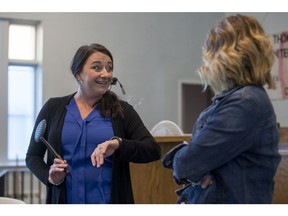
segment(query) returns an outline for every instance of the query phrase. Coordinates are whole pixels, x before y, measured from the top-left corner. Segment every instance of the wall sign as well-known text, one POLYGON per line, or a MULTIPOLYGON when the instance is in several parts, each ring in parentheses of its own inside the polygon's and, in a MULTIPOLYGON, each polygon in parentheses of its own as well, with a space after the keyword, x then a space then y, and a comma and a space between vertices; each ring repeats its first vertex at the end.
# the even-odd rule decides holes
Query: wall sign
POLYGON ((288 99, 288 31, 284 32, 282 32, 278 34, 273 34, 271 35, 271 39, 273 43, 274 52, 276 57, 275 62, 272 68, 272 73, 274 78, 276 82, 276 91, 274 90, 267 90, 268 93, 271 99, 288 99))

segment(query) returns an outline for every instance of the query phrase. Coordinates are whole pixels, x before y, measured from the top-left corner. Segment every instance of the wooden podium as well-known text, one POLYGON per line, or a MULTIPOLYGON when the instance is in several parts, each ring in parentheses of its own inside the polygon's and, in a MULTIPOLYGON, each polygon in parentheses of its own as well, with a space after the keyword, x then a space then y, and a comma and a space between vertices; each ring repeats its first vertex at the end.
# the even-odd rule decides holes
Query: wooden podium
POLYGON ((282 127, 284 128, 280 128, 280 136, 279 147, 279 151, 281 155, 281 160, 274 178, 275 182, 274 189, 273 201, 271 202, 274 204, 288 204, 288 128, 286 127, 282 127))
POLYGON ((154 137, 161 148, 161 159, 157 161, 145 164, 140 164, 130 163, 130 167, 132 183, 135 202, 137 204, 176 204, 178 197, 174 191, 182 187, 175 183, 172 177, 172 170, 167 169, 163 167, 161 161, 165 153, 166 153, 175 146, 185 141, 189 141, 191 139, 191 135, 185 135, 183 136, 156 136, 154 137))

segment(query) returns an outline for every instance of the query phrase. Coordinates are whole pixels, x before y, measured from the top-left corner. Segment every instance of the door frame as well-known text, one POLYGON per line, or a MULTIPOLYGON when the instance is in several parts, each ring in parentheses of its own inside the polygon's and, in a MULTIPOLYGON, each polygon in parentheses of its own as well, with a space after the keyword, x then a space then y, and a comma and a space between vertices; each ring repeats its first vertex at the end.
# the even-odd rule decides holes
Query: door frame
POLYGON ((178 125, 183 131, 183 127, 182 112, 183 102, 182 97, 183 93, 182 90, 183 90, 182 86, 185 84, 198 85, 196 86, 201 85, 202 85, 201 80, 193 79, 189 80, 185 79, 186 80, 179 80, 178 83, 178 125))

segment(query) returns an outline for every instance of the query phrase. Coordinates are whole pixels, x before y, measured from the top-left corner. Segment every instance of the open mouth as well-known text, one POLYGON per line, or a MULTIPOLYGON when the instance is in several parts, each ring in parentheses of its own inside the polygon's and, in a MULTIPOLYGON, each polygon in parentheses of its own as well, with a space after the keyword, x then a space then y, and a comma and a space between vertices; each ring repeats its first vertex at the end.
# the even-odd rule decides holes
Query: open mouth
POLYGON ((96 83, 100 85, 105 85, 109 84, 109 81, 107 80, 95 80, 96 83))

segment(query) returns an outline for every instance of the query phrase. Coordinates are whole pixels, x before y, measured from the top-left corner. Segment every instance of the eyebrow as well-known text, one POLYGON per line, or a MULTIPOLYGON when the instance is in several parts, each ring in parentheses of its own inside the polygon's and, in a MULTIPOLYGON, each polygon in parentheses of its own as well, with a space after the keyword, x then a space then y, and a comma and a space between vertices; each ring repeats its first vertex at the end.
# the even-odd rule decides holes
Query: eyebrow
POLYGON ((109 63, 113 63, 113 62, 109 60, 105 61, 107 60, 97 60, 92 62, 93 63, 101 63, 105 62, 109 63))

